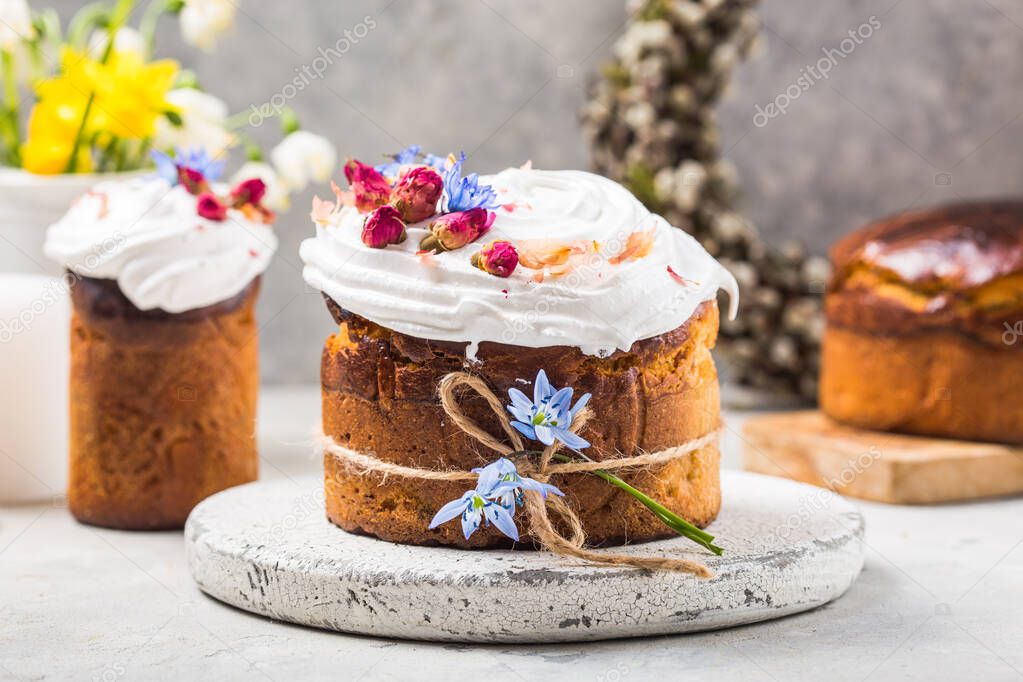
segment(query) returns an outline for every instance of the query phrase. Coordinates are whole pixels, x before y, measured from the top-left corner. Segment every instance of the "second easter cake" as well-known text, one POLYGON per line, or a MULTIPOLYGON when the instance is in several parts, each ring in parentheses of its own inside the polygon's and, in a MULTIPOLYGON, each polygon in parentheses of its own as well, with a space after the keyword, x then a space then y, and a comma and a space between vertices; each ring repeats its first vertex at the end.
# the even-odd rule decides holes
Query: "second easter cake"
MULTIPOLYGON (((573 386, 577 396, 587 392, 594 415, 580 433, 592 459, 663 450, 713 433, 720 425, 718 380, 711 352, 718 332, 717 290, 724 288, 735 307, 736 281, 692 237, 651 213, 622 185, 588 172, 512 168, 491 176, 463 176, 461 159, 428 157, 373 168, 353 161, 345 169, 351 188, 313 206, 317 234, 301 245, 306 283, 322 292, 338 330, 324 344, 321 367, 323 431, 338 444, 404 466, 443 469, 477 468, 494 458, 449 420, 437 398, 438 381, 449 372, 464 371, 483 378, 500 396, 514 388, 538 403, 552 387, 573 386)), ((351 470, 329 453, 325 453, 326 511, 330 520, 345 530, 403 543, 481 548, 507 546, 512 540, 490 524, 473 533, 455 523, 430 526, 437 509, 464 492, 464 483, 418 480, 351 470)), ((591 544, 605 546, 672 536, 672 532, 622 491, 592 476, 554 476, 552 480, 578 515, 591 544)), ((698 527, 709 525, 720 509, 719 448, 712 441, 683 458, 629 472, 629 482, 698 527)), ((468 395, 463 406, 465 413, 491 433, 501 433, 496 415, 482 398, 468 395)), ((546 423, 539 419, 523 427, 538 439, 546 423)))

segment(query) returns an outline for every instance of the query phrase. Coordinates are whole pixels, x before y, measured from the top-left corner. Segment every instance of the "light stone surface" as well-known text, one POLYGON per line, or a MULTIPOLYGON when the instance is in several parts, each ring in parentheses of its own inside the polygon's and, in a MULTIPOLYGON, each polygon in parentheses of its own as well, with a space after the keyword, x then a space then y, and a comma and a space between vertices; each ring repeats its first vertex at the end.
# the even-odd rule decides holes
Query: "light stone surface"
POLYGON ((709 528, 726 552, 721 558, 702 551, 685 538, 618 548, 616 552, 633 555, 684 556, 704 562, 716 575, 709 581, 691 575, 593 566, 547 553, 528 551, 474 551, 401 545, 343 532, 325 520, 320 477, 299 479, 299 490, 289 481, 261 482, 238 487, 209 498, 192 512, 184 532, 190 568, 200 588, 209 595, 243 609, 278 619, 332 630, 424 640, 478 642, 536 642, 581 641, 708 630, 776 618, 817 607, 843 594, 860 572, 863 562, 863 517, 839 496, 802 484, 744 472, 724 472, 722 486, 725 503, 717 521, 709 528))
MULTIPOLYGON (((865 570, 843 597, 815 610, 753 625, 687 635, 596 642, 528 645, 428 643, 341 634, 274 621, 223 605, 200 592, 188 570, 181 533, 132 533, 76 525, 59 499, 53 504, 0 508, 0 680, 149 680, 160 679, 388 681, 427 680, 569 680, 615 682, 688 679, 763 682, 811 678, 840 682, 975 680, 995 681, 1023 679, 1023 592, 1019 577, 1023 572, 1023 497, 964 504, 906 507, 847 500, 865 517, 865 570)), ((311 442, 318 421, 319 391, 313 386, 266 390, 261 399, 259 429, 263 479, 297 482, 322 468, 311 442)), ((722 457, 726 470, 739 467, 742 414, 727 414, 722 457)))

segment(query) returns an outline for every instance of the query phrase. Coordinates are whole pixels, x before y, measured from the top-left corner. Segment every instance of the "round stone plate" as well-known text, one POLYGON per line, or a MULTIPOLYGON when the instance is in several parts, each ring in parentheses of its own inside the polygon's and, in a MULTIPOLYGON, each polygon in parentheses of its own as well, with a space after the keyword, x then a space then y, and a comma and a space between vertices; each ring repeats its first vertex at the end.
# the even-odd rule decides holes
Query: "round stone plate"
POLYGON ((845 500, 825 490, 785 480, 744 472, 722 471, 724 508, 710 529, 726 552, 719 558, 682 538, 617 548, 630 554, 684 556, 701 560, 717 575, 709 581, 678 573, 597 567, 542 551, 473 551, 400 545, 346 533, 326 521, 319 478, 254 483, 227 490, 204 501, 191 514, 184 532, 191 573, 203 592, 229 604, 270 618, 338 631, 413 639, 471 642, 535 642, 576 641, 700 631, 756 622, 812 609, 840 596, 853 582, 863 566, 863 519, 845 500))

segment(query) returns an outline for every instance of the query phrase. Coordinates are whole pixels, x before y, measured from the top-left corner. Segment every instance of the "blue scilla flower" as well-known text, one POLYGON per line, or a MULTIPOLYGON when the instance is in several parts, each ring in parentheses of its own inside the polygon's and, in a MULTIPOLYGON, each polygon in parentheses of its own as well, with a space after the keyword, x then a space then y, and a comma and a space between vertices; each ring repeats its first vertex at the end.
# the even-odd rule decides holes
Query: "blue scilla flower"
POLYGON ((461 515, 463 534, 468 539, 483 523, 492 524, 505 535, 517 541, 519 536, 513 517, 516 503, 521 504, 524 490, 532 490, 540 493, 545 499, 549 494, 564 495, 557 487, 526 477, 520 476, 514 463, 505 458, 501 458, 483 468, 475 468, 471 471, 478 475, 476 488, 465 492, 461 497, 446 504, 436 513, 428 527, 432 529, 461 515))
POLYGON ((461 524, 464 535, 467 540, 480 526, 483 521, 493 525, 505 535, 517 541, 519 537, 518 531, 514 521, 512 511, 493 500, 487 498, 477 490, 468 490, 461 497, 446 504, 440 508, 431 521, 429 528, 432 529, 461 515, 461 524))
POLYGON ((590 446, 589 442, 569 430, 574 418, 590 399, 591 395, 586 393, 576 402, 575 406, 571 406, 573 390, 570 386, 556 391, 551 385, 544 370, 538 372, 534 385, 534 396, 532 401, 516 388, 509 389, 509 396, 513 404, 506 407, 515 418, 511 425, 528 438, 539 441, 545 445, 552 445, 556 439, 574 451, 590 446))
POLYGON ((513 510, 516 504, 522 505, 523 501, 523 491, 530 490, 540 493, 545 500, 549 494, 564 496, 564 493, 555 486, 522 476, 518 472, 514 463, 503 457, 483 468, 475 468, 471 471, 479 475, 477 486, 477 491, 486 491, 485 496, 509 510, 513 510))
POLYGON ((182 167, 188 168, 198 171, 208 180, 213 181, 217 180, 222 176, 225 162, 212 159, 204 148, 197 147, 188 149, 177 148, 173 157, 162 151, 154 150, 150 154, 155 164, 157 175, 172 185, 176 185, 179 180, 178 169, 182 167))
POLYGON ((404 165, 415 163, 421 153, 421 146, 413 144, 406 148, 391 156, 392 161, 377 165, 375 169, 384 176, 389 178, 393 178, 397 177, 401 167, 404 165))
POLYGON ((157 175, 172 185, 176 185, 178 181, 178 169, 175 160, 167 154, 158 150, 153 150, 150 155, 155 165, 157 175))
POLYGON ((480 184, 478 174, 472 173, 465 177, 461 177, 462 166, 466 156, 463 151, 460 156, 444 174, 444 199, 445 213, 459 212, 479 207, 487 209, 494 209, 498 207, 497 194, 490 185, 480 184))

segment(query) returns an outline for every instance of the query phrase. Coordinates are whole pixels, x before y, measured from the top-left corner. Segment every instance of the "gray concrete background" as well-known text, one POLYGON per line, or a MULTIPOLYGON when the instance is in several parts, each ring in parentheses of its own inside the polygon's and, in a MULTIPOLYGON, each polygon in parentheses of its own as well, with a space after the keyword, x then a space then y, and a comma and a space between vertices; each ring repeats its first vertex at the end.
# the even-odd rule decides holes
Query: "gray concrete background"
MULTIPOLYGON (((839 235, 871 217, 902 209, 968 197, 1015 193, 1023 168, 1020 84, 1023 59, 1023 5, 1009 0, 768 0, 762 5, 763 41, 761 53, 741 68, 722 112, 723 143, 743 182, 743 206, 771 243, 796 235, 820 253, 839 235), (796 83, 803 67, 815 65, 825 49, 843 50, 842 40, 874 16, 878 28, 835 62, 827 79, 816 80, 789 102, 787 112, 758 127, 753 115, 796 83)), ((462 149, 472 155, 474 170, 491 171, 531 158, 539 167, 586 167, 588 155, 575 120, 588 82, 608 55, 627 18, 623 0, 419 0, 349 0, 345 2, 243 0, 237 25, 212 56, 182 46, 170 21, 161 30, 161 50, 196 70, 206 87, 222 95, 237 112, 267 101, 325 50, 362 22, 376 26, 289 102, 307 127, 330 136, 344 154, 370 159, 415 141, 437 152, 462 149)), ((317 380, 320 342, 333 326, 319 296, 302 285, 297 243, 312 231, 306 214, 312 191, 296 198, 293 210, 280 221, 281 251, 266 278, 261 305, 264 377, 270 382, 297 383, 317 380)), ((275 133, 267 123, 255 135, 271 143, 275 133)), ((65 16, 82 2, 54 2, 65 16)))

